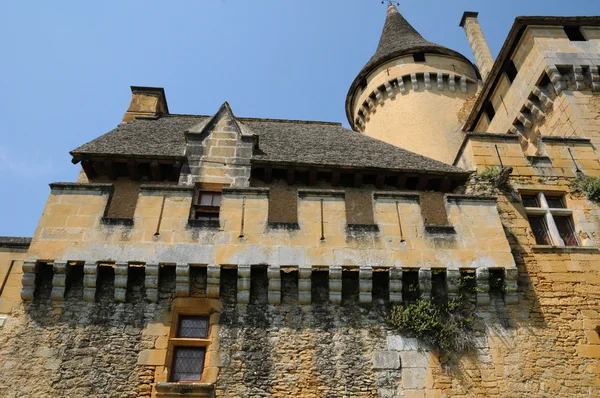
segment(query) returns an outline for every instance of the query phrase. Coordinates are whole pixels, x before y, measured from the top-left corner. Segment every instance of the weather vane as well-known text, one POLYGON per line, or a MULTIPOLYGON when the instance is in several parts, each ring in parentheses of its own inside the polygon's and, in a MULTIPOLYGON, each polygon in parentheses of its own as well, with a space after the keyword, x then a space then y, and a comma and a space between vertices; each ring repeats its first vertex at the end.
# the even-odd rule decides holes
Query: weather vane
POLYGON ((383 4, 387 3, 389 7, 390 6, 394 5, 399 7, 400 3, 399 1, 386 0, 382 0, 381 3, 382 4, 383 4))

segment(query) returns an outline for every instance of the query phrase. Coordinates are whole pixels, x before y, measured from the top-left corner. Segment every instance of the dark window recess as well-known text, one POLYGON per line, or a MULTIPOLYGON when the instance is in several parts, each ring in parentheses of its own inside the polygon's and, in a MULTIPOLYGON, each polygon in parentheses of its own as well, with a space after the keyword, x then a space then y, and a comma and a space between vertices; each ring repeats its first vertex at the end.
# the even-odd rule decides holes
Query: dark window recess
POLYGON ((518 73, 518 71, 513 61, 509 60, 506 65, 505 68, 505 72, 510 82, 512 83, 515 79, 518 73))
POLYGON ((566 246, 579 246, 579 243, 576 237, 571 218, 567 216, 563 217, 554 216, 554 220, 558 230, 560 236, 564 242, 566 246))
POLYGON ((490 102, 488 102, 485 106, 485 112, 490 122, 492 121, 495 115, 495 110, 492 103, 490 102))
POLYGON ((587 40, 581 31, 580 27, 576 26, 564 26, 564 30, 570 41, 587 41, 587 40))
POLYGON ((562 198, 563 197, 553 196, 555 197, 549 196, 545 196, 548 204, 549 208, 566 208, 566 207, 562 198))
POLYGON ((522 199, 524 207, 534 207, 539 208, 540 206, 537 195, 529 195, 527 196, 522 196, 522 199))
POLYGON ((179 347, 174 350, 173 368, 172 372, 171 381, 176 382, 192 382, 201 380, 205 357, 205 348, 195 348, 179 347))
POLYGON ((208 334, 209 322, 209 317, 187 316, 181 316, 179 319, 177 338, 207 338, 208 334))
POLYGON ((426 62, 425 54, 423 53, 414 53, 413 56, 414 62, 426 62))
POLYGON ((198 191, 194 201, 192 218, 196 220, 211 221, 215 221, 219 220, 219 213, 221 201, 221 192, 198 191))
POLYGON ((552 245, 551 239, 550 239, 546 222, 544 216, 529 216, 529 222, 533 233, 536 239, 536 243, 540 245, 552 245))

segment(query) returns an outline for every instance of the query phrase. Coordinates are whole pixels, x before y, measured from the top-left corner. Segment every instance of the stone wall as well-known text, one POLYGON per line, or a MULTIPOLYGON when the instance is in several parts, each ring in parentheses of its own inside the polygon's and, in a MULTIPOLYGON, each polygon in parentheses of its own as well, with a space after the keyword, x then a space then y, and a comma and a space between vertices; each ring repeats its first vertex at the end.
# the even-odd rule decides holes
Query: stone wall
MULTIPOLYGON (((269 305, 266 275, 253 272, 249 304, 236 304, 238 282, 235 270, 224 271, 221 282, 222 310, 218 318, 219 332, 213 342, 218 348, 218 370, 215 392, 217 397, 289 396, 294 397, 480 397, 493 396, 506 397, 555 396, 592 397, 599 393, 600 360, 598 338, 593 329, 600 321, 597 309, 598 273, 557 272, 556 263, 550 270, 540 261, 528 258, 526 268, 521 270, 519 306, 505 306, 500 292, 492 292, 490 306, 475 309, 475 348, 455 359, 439 358, 415 339, 400 335, 386 325, 388 302, 376 283, 372 305, 360 305, 353 277, 345 272, 342 282, 346 287, 341 304, 329 304, 327 284, 317 274, 313 278, 313 305, 299 305, 295 276, 282 277, 282 305, 269 305), (556 294, 569 288, 569 294, 556 294)), ((165 381, 166 352, 175 294, 175 273, 161 272, 158 304, 149 303, 143 299, 143 287, 131 289, 126 303, 114 303, 114 283, 110 271, 100 275, 96 303, 82 303, 82 286, 75 284, 68 289, 63 303, 50 302, 51 284, 47 280, 38 288, 34 302, 17 304, 0 336, 0 395, 8 397, 64 396, 79 397, 151 397, 154 382, 165 381)), ((204 296, 201 288, 196 296, 204 296)))

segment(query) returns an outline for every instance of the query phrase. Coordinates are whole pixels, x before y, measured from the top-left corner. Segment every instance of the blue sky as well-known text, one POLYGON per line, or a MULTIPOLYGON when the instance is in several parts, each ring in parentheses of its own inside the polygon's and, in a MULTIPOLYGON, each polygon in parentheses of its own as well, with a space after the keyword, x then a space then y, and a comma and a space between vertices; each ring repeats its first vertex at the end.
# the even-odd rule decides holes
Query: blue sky
MULTIPOLYGON (((49 193, 48 182, 75 181, 80 167, 71 164, 69 151, 116 127, 128 107, 131 85, 159 86, 165 88, 171 113, 214 114, 223 101, 229 101, 236 116, 336 121, 345 123, 344 100, 350 83, 375 50, 384 21, 386 7, 378 0, 299 0, 95 1, 3 1, 0 13, 0 118, 0 235, 32 236, 49 193)), ((464 10, 480 12, 480 22, 495 57, 517 15, 600 15, 600 2, 593 0, 514 0, 496 1, 480 0, 428 1, 403 0, 398 8, 425 38, 456 50, 473 59, 463 30, 457 26, 464 10)))

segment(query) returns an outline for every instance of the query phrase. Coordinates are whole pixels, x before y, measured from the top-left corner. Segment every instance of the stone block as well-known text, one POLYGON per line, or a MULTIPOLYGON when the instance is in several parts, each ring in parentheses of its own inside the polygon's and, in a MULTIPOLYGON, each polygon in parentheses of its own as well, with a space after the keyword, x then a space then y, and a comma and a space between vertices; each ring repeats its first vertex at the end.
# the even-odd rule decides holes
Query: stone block
POLYGON ((189 264, 176 264, 176 297, 185 297, 189 296, 190 292, 190 268, 189 264))
POLYGON ((312 269, 300 268, 298 275, 298 287, 299 305, 311 305, 311 297, 312 285, 311 283, 312 269))
POLYGON ((221 270, 219 265, 209 265, 207 268, 207 297, 212 298, 219 298, 220 292, 220 270, 221 270))
POLYGON ((145 336, 166 336, 169 334, 170 328, 169 326, 162 323, 148 323, 146 327, 143 332, 144 337, 145 336))
POLYGON ((411 351, 419 349, 419 344, 417 339, 396 335, 387 336, 387 346, 388 350, 403 351, 411 351))
POLYGON ((166 361, 167 349, 161 350, 157 350, 151 349, 153 350, 144 350, 140 352, 138 356, 137 365, 146 366, 164 366, 166 361))
POLYGON ((400 369, 401 365, 400 356, 398 352, 390 351, 377 351, 373 353, 373 369, 380 370, 389 370, 400 369))
POLYGON ((429 367, 431 353, 427 351, 413 350, 399 352, 403 366, 403 368, 425 368, 429 367))
MULTIPOLYGON (((404 368, 402 371, 402 381, 404 389, 411 389, 413 390, 418 389, 425 390, 427 383, 427 369, 423 368, 404 368)), ((421 393, 424 394, 424 391, 421 393)))
POLYGON ((576 350, 578 355, 582 357, 589 358, 600 358, 600 345, 582 344, 576 346, 576 350))

